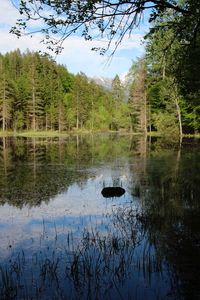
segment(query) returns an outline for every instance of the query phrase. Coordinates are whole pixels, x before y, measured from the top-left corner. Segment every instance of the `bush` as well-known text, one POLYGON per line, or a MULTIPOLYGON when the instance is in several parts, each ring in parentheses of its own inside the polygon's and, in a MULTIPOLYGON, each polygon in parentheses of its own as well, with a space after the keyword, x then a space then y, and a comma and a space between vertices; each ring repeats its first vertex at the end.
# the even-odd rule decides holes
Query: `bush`
POLYGON ((178 124, 177 121, 173 115, 165 112, 160 112, 158 113, 153 115, 153 124, 159 134, 160 133, 161 135, 173 137, 177 137, 179 134, 178 124))

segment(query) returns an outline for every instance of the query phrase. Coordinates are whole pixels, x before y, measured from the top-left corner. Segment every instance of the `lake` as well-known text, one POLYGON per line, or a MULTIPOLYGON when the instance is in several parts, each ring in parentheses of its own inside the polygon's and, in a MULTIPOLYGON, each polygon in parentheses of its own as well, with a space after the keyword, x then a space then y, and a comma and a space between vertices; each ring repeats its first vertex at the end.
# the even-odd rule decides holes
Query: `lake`
POLYGON ((200 299, 200 139, 184 139, 182 145, 165 140, 115 134, 97 134, 94 135, 71 136, 67 138, 0 138, 0 299, 89 299, 93 300, 108 299, 146 299, 200 299), (106 187, 122 187, 126 192, 120 197, 104 197, 102 190, 106 187))

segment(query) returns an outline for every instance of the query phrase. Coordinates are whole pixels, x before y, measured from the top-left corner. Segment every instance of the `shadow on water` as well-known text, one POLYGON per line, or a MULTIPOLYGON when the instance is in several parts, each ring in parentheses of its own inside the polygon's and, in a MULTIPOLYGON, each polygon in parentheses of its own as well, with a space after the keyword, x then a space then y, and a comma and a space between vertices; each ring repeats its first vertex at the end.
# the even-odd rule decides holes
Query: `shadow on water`
POLYGON ((159 139, 151 141, 127 136, 100 135, 96 137, 90 136, 82 136, 65 139, 2 139, 0 149, 0 185, 1 217, 0 228, 3 236, 8 236, 7 240, 2 239, 0 250, 0 299, 146 299, 200 299, 199 279, 200 275, 200 204, 199 200, 200 190, 200 145, 198 141, 183 141, 182 145, 159 139), (117 197, 116 192, 110 203, 103 198, 111 194, 104 186, 117 190, 124 197, 117 197), (14 217, 10 223, 2 220, 11 217, 11 212, 14 217), (18 230, 15 236, 11 234, 12 230, 18 230), (25 211, 21 220, 17 217, 25 211), (106 190, 106 195, 100 194, 106 190), (68 204, 70 210, 65 210, 68 204))

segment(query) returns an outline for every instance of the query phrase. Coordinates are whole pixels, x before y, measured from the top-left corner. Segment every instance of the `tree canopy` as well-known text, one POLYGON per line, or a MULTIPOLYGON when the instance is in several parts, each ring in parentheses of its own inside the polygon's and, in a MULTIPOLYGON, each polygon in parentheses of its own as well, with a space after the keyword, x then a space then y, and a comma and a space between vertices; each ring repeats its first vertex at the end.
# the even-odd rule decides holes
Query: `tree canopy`
POLYGON ((148 17, 150 22, 154 21, 169 9, 178 17, 182 16, 181 21, 176 19, 165 21, 165 26, 175 26, 178 34, 184 36, 186 26, 190 25, 191 29, 190 36, 195 39, 196 33, 199 30, 200 20, 199 8, 200 0, 131 0, 127 1, 123 0, 34 0, 16 0, 15 4, 19 11, 21 16, 11 30, 11 31, 19 36, 22 34, 32 34, 39 31, 43 33, 44 37, 43 41, 48 45, 47 47, 58 53, 62 50, 62 43, 67 37, 76 33, 83 36, 87 40, 89 40, 101 37, 107 40, 107 46, 104 48, 94 48, 94 50, 100 50, 100 54, 104 54, 107 49, 113 44, 112 54, 122 41, 126 34, 130 35, 134 29, 140 24, 144 12, 148 10, 148 17), (35 21, 34 29, 32 21, 35 21), (37 27, 38 21, 40 22, 37 27))
POLYGON ((65 66, 57 64, 47 56, 32 52, 21 53, 18 49, 4 55, 0 54, 0 130, 5 131, 19 131, 23 130, 40 131, 57 130, 61 132, 68 130, 78 129, 95 130, 108 130, 129 129, 129 115, 127 111, 128 107, 123 93, 123 89, 119 77, 113 84, 110 90, 104 88, 82 73, 76 75, 70 74, 65 66))

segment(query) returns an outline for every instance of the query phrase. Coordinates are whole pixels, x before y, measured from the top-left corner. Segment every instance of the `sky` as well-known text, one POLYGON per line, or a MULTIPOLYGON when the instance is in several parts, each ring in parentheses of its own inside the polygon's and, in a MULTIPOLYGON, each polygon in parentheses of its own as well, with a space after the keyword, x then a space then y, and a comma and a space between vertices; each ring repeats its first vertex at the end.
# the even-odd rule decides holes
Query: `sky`
MULTIPOLYGON (((140 28, 135 29, 131 37, 126 36, 110 61, 107 56, 102 56, 98 53, 90 49, 94 47, 102 46, 102 41, 85 41, 81 36, 71 36, 64 42, 63 46, 64 48, 61 54, 56 57, 55 58, 58 63, 64 64, 71 73, 76 74, 79 72, 83 72, 90 77, 105 77, 112 78, 117 74, 122 78, 123 78, 131 66, 132 62, 133 61, 144 53, 144 45, 142 41, 144 34, 147 32, 148 28, 147 24, 143 24, 146 23, 141 21, 140 28)), ((24 36, 18 39, 15 35, 9 33, 10 28, 15 24, 16 20, 20 17, 19 13, 10 0, 0 0, 0 53, 4 54, 18 48, 23 52, 29 49, 33 51, 46 51, 45 45, 41 44, 42 37, 41 33, 33 35, 33 37, 28 36, 24 36)))

